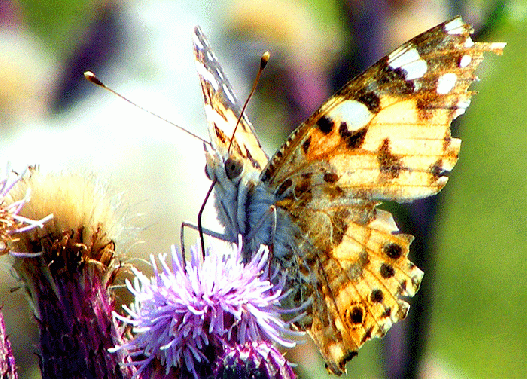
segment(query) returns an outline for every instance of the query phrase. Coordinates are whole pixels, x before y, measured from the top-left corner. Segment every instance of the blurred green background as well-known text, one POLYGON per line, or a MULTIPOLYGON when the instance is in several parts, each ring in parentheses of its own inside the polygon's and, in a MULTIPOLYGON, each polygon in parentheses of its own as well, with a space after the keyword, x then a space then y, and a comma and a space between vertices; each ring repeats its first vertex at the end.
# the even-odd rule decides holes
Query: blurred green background
MULTIPOLYGON (((2 55, 0 59, 0 162, 11 162, 20 169, 24 164, 39 164, 43 171, 75 170, 93 172, 105 181, 111 194, 121 194, 130 227, 139 227, 139 235, 130 235, 122 247, 132 257, 167 251, 171 243, 177 243, 181 220, 194 221, 209 184, 203 174, 204 162, 201 143, 81 80, 84 69, 94 70, 105 82, 147 108, 205 137, 206 127, 198 79, 194 71, 191 37, 193 25, 201 24, 241 100, 246 97, 262 52, 270 49, 272 57, 257 94, 248 111, 269 155, 274 152, 292 129, 328 97, 342 76, 349 78, 363 65, 373 63, 405 40, 459 13, 482 34, 474 39, 508 42, 503 56, 488 55, 478 71, 481 80, 472 87, 479 92, 466 114, 459 119, 453 134, 463 140, 460 159, 439 199, 430 237, 432 269, 423 277, 431 289, 420 302, 430 312, 428 328, 420 337, 426 342, 418 376, 424 378, 527 378, 527 215, 527 6, 526 2, 442 1, 218 1, 32 1, 2 2, 0 40, 2 55), (369 14, 373 23, 364 22, 364 14, 369 14), (362 27, 352 23, 362 19, 362 27), (362 33, 350 33, 354 27, 362 33)), ((36 325, 26 304, 10 271, 8 257, 3 257, 1 302, 22 378, 38 378, 36 325)), ((384 339, 367 343, 348 366, 349 378, 388 378, 384 339)), ((309 342, 287 356, 298 364, 301 378, 326 378, 323 362, 309 342)), ((214 211, 209 207, 206 223, 214 225, 214 211)), ((400 225, 405 215, 394 216, 400 225)), ((405 329, 392 330, 394 336, 405 329)))

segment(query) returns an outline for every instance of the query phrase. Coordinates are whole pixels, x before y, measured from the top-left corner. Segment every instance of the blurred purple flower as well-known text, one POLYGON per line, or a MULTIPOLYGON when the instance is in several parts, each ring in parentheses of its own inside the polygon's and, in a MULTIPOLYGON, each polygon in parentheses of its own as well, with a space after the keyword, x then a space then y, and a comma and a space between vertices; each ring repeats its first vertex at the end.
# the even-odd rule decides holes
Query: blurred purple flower
POLYGON ((296 344, 291 338, 302 334, 289 329, 289 325, 280 318, 280 314, 292 311, 280 309, 280 302, 284 296, 284 278, 276 278, 278 271, 274 271, 269 279, 268 266, 268 249, 263 246, 245 266, 242 262, 240 246, 224 255, 210 250, 203 260, 199 248, 192 248, 189 261, 185 261, 182 255, 173 246, 171 268, 165 263, 166 255, 158 256, 163 271, 158 270, 153 257, 151 259, 155 277, 151 279, 134 269, 135 277, 133 285, 128 281, 128 287, 135 297, 135 303, 125 308, 129 317, 114 315, 120 320, 133 326, 135 338, 127 343, 116 347, 113 351, 125 349, 138 359, 133 364, 139 367, 137 376, 152 371, 151 366, 159 364, 165 368, 166 375, 173 369, 182 377, 204 377, 212 374, 212 362, 230 346, 255 341, 275 342, 286 347, 292 347, 296 344))
POLYGON ((12 352, 11 344, 7 336, 4 320, 2 312, 0 312, 0 378, 5 379, 17 379, 18 377, 16 369, 15 359, 12 352))

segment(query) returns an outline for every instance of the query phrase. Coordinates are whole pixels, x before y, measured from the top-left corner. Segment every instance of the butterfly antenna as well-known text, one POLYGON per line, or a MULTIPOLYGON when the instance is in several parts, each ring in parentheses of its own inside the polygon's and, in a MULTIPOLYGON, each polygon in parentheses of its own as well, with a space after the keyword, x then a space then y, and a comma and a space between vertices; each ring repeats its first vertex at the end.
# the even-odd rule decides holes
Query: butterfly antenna
POLYGON ((132 105, 149 114, 169 124, 199 140, 208 145, 210 145, 210 142, 205 140, 197 135, 178 125, 151 111, 141 106, 125 97, 119 93, 108 87, 91 71, 85 71, 84 74, 85 79, 94 84, 106 90, 132 105))
POLYGON ((232 144, 233 144, 234 136, 244 114, 246 108, 250 100, 256 89, 258 83, 260 79, 261 75, 267 64, 270 58, 270 54, 267 50, 261 57, 259 69, 254 82, 251 90, 243 106, 239 116, 235 127, 231 137, 230 143, 228 148, 228 152, 230 152, 232 144))

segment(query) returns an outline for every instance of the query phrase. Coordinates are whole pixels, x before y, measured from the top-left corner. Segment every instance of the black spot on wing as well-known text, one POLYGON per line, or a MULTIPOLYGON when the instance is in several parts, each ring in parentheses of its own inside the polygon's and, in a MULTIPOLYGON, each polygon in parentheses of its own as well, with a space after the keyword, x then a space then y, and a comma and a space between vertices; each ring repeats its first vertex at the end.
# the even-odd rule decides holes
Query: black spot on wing
POLYGON ((337 182, 339 178, 338 174, 332 173, 325 173, 323 177, 323 180, 328 183, 333 183, 337 182))
POLYGON ((403 168, 400 159, 396 155, 392 154, 390 148, 389 139, 384 139, 383 143, 378 152, 378 157, 377 157, 380 167, 381 172, 392 178, 397 178, 403 168))
POLYGON ((308 137, 302 144, 302 148, 304 152, 304 154, 307 154, 308 151, 311 143, 311 137, 308 137))
POLYGON ((396 68, 389 67, 388 57, 386 57, 380 62, 381 68, 378 73, 377 77, 377 81, 380 87, 390 87, 390 91, 393 93, 402 94, 412 94, 415 88, 413 80, 406 80, 406 71, 400 67, 396 68))
POLYGON ((350 361, 359 354, 358 353, 357 351, 350 351, 342 360, 339 364, 339 366, 343 366, 344 367, 346 363, 350 361))
POLYGON ((285 181, 281 183, 277 190, 275 194, 279 197, 284 194, 284 193, 292 184, 292 180, 290 179, 286 179, 285 181))
POLYGON ((403 295, 407 294, 407 288, 408 284, 407 280, 405 280, 401 282, 399 286, 398 291, 397 291, 399 295, 403 295))
POLYGON ((443 164, 442 159, 440 159, 430 166, 429 171, 432 176, 432 180, 435 182, 442 177, 446 176, 447 171, 443 168, 443 164))
POLYGON ((383 263, 380 268, 380 271, 379 271, 382 277, 386 279, 391 278, 394 276, 395 276, 395 269, 390 265, 386 263, 383 263))
POLYGON ((296 198, 299 198, 310 191, 311 189, 311 181, 308 179, 303 179, 294 189, 294 194, 296 198))
POLYGON ((364 141, 368 128, 364 127, 360 129, 352 131, 349 130, 346 122, 342 122, 339 128, 339 133, 341 137, 345 140, 347 145, 349 149, 357 149, 361 147, 364 141))
POLYGON ((219 141, 223 144, 225 144, 227 140, 227 138, 224 132, 214 123, 214 131, 219 141))
POLYGON ((349 314, 349 318, 352 324, 361 324, 363 320, 363 311, 359 306, 358 308, 357 306, 353 308, 349 314))
POLYGON ((322 116, 321 118, 317 120, 316 124, 320 131, 325 134, 329 134, 333 129, 335 125, 333 121, 329 118, 325 116, 322 116))
POLYGON ((403 251, 402 247, 398 245, 393 243, 388 243, 390 244, 386 244, 383 248, 384 253, 389 257, 392 259, 396 259, 400 258, 403 252, 403 251))
POLYGON ((361 343, 364 343, 370 339, 371 339, 372 331, 373 331, 373 327, 369 327, 366 332, 362 338, 361 341, 361 343))
POLYGON ((245 147, 246 155, 246 156, 250 161, 252 165, 255 169, 261 169, 261 167, 257 160, 255 160, 247 147, 245 147))
POLYGON ((382 290, 378 289, 376 289, 371 292, 371 301, 380 303, 383 301, 384 297, 382 290))
POLYGON ((345 208, 340 208, 342 209, 337 210, 332 218, 332 245, 335 246, 339 245, 342 241, 344 236, 345 235, 349 225, 347 220, 350 214, 349 210, 345 208))
POLYGON ((379 96, 372 91, 368 91, 363 89, 356 94, 357 98, 357 100, 364 104, 367 107, 370 112, 374 113, 378 113, 380 110, 380 100, 379 96))

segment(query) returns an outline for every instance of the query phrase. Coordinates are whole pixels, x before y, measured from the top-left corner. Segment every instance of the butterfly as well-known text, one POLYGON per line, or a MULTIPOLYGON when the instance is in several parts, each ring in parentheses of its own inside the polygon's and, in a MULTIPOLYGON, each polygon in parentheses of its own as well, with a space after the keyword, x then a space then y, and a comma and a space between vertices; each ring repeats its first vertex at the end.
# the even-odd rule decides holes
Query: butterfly
POLYGON ((384 200, 406 202, 436 194, 446 185, 448 173, 457 162, 461 140, 451 137, 450 122, 467 110, 472 94, 467 88, 476 79, 474 72, 487 50, 501 55, 505 44, 473 42, 470 35, 473 29, 458 16, 411 39, 346 84, 294 131, 278 151, 270 158, 266 155, 247 116, 242 113, 231 86, 200 28, 195 28, 193 41, 197 68, 202 88, 211 144, 205 144, 206 174, 214 182, 215 208, 224 232, 221 238, 234 243, 241 234, 246 259, 262 244, 272 246, 274 264, 284 272, 292 292, 287 301, 290 307, 308 304, 304 317, 295 322, 297 327, 308 332, 321 352, 329 372, 340 375, 345 372, 345 365, 365 342, 374 337, 382 337, 394 323, 405 318, 410 305, 400 296, 414 296, 424 273, 407 258, 412 235, 400 233, 390 213, 376 207, 384 200))

